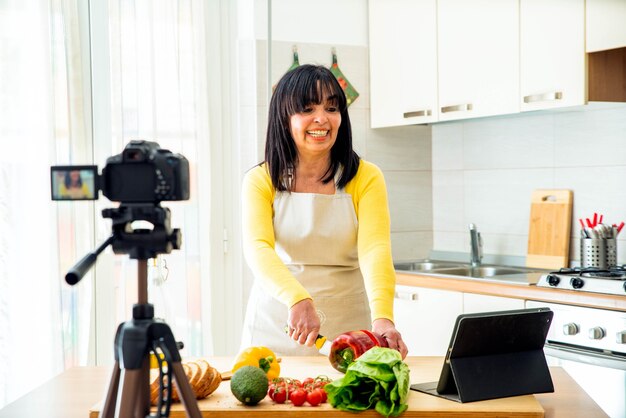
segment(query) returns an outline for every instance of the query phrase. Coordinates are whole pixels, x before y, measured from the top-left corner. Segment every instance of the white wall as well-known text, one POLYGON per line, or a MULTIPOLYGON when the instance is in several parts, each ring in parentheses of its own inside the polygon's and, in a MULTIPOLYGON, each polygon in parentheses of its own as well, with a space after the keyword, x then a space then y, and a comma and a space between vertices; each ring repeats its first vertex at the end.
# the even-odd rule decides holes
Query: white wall
MULTIPOLYGON (((304 43, 337 44, 364 46, 368 45, 367 11, 368 7, 367 0, 271 0, 272 13, 271 17, 272 23, 271 40, 304 43)), ((256 27, 256 39, 267 40, 267 15, 263 7, 264 13, 257 14, 256 27)), ((266 4, 267 0, 258 3, 266 4)))

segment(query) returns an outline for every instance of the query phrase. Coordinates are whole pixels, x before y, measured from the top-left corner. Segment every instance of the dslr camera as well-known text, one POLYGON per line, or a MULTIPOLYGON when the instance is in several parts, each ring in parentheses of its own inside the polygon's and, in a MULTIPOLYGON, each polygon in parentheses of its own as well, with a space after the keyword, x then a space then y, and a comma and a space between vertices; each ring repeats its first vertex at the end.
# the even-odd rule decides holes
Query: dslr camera
POLYGON ((125 203, 158 203, 162 201, 177 201, 189 199, 189 164, 187 159, 183 156, 161 148, 158 143, 144 140, 131 140, 121 153, 108 158, 100 176, 96 165, 51 166, 51 192, 52 200, 97 200, 99 190, 110 200, 125 203))

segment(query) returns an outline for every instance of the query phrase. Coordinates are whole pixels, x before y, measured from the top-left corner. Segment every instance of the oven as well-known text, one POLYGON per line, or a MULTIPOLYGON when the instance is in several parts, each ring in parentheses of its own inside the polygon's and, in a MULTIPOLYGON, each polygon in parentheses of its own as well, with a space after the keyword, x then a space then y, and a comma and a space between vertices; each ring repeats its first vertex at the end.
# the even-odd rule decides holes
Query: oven
POLYGON ((549 307, 555 314, 546 341, 544 349, 547 361, 550 365, 563 367, 567 372, 611 418, 626 418, 626 312, 616 311, 534 301, 526 301, 526 308, 549 307))

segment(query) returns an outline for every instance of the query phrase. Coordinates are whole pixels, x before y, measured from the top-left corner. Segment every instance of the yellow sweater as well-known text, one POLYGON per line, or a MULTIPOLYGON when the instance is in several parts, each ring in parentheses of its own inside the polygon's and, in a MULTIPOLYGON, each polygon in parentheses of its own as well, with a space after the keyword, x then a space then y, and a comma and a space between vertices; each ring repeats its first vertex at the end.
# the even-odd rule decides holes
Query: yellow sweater
MULTIPOLYGON (((358 222, 358 249, 359 263, 370 305, 371 319, 386 318, 393 321, 393 302, 396 278, 391 256, 390 223, 386 187, 382 173, 378 167, 371 163, 361 160, 356 175, 345 187, 345 192, 351 195, 358 222)), ((268 293, 289 307, 302 300, 313 297, 308 292, 289 271, 275 251, 275 236, 273 226, 273 204, 276 191, 273 186, 265 164, 252 168, 245 176, 242 189, 243 243, 244 254, 248 264, 263 287, 268 293)))

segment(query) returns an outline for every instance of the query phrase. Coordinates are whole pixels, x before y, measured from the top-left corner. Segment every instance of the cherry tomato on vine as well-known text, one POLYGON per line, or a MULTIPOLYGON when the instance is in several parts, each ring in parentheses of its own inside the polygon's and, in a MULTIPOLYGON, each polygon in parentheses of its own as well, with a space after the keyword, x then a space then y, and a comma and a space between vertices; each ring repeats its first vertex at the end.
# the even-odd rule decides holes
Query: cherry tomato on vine
POLYGON ((322 401, 322 395, 320 394, 318 389, 316 389, 312 391, 308 393, 307 392, 306 398, 307 402, 313 406, 315 406, 319 405, 322 401))
POLYGON ((319 392, 321 396, 322 400, 320 401, 323 403, 327 401, 327 395, 326 391, 322 388, 316 388, 315 391, 319 392))
POLYGON ((302 389, 295 389, 290 395, 290 400, 294 406, 302 406, 306 400, 307 398, 307 393, 302 389))
POLYGON ((318 375, 314 380, 314 387, 317 388, 321 388, 325 386, 327 384, 331 382, 331 379, 324 375, 318 375))
POLYGON ((287 391, 285 387, 279 386, 274 389, 272 400, 273 399, 276 403, 282 404, 283 402, 284 404, 287 399, 287 391))

